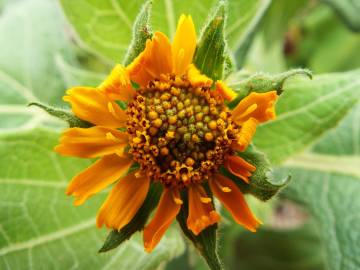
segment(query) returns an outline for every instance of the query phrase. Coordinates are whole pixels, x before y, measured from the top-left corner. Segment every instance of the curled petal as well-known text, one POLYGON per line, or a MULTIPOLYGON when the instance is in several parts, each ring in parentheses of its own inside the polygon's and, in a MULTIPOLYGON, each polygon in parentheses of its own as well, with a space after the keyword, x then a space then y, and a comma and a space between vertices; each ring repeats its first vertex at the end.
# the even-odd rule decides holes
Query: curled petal
POLYGON ((98 126, 87 128, 69 128, 62 134, 59 145, 55 147, 55 151, 62 155, 69 156, 73 156, 85 158, 91 158, 117 153, 121 154, 124 148, 128 142, 128 135, 115 129, 98 126))
POLYGON ((156 32, 152 40, 147 40, 145 49, 127 68, 130 79, 134 81, 142 86, 146 86, 150 80, 156 79, 160 79, 162 74, 171 74, 173 66, 172 63, 172 58, 171 45, 168 39, 164 34, 160 32, 156 32))
POLYGON ((275 118, 275 114, 274 105, 276 100, 278 96, 277 97, 276 91, 271 91, 264 93, 259 93, 253 92, 242 100, 239 103, 235 108, 232 113, 233 119, 237 124, 241 125, 252 117, 261 123, 275 118))
POLYGON ((120 230, 131 221, 143 203, 149 190, 150 180, 148 177, 144 176, 136 177, 135 173, 131 173, 122 179, 115 185, 100 209, 97 216, 97 225, 99 228, 104 224, 109 228, 120 230))
POLYGON ((135 94, 136 93, 131 84, 130 79, 125 68, 118 63, 113 69, 110 74, 105 80, 98 88, 103 91, 113 100, 119 100, 123 101, 128 102, 132 101, 135 94))
POLYGON ((189 202, 189 214, 187 220, 187 225, 190 230, 196 235, 197 235, 204 229, 213 224, 217 223, 220 219, 220 217, 216 211, 215 211, 211 202, 211 198, 208 197, 204 189, 199 185, 195 185, 188 188, 189 202))
POLYGON ((179 197, 178 190, 164 189, 163 193, 160 199, 160 201, 155 214, 153 218, 149 224, 144 228, 143 238, 144 242, 144 247, 147 252, 151 252, 160 241, 162 237, 177 215, 180 210, 181 204, 177 201, 179 197))
POLYGON ((259 122, 254 118, 251 117, 243 123, 238 134, 237 135, 237 139, 238 140, 233 143, 232 148, 239 151, 244 151, 251 142, 253 137, 255 134, 257 126, 259 122))
POLYGON ((119 106, 114 102, 104 93, 98 89, 86 87, 75 87, 67 91, 67 95, 63 97, 64 101, 68 102, 72 105, 72 110, 77 116, 83 120, 90 122, 96 125, 118 128, 121 127, 125 127, 127 118, 125 111, 121 110, 119 106))
POLYGON ((79 174, 72 179, 66 191, 67 195, 74 195, 76 198, 75 205, 79 205, 83 203, 87 198, 98 192, 102 190, 117 180, 127 172, 133 162, 131 157, 126 155, 121 157, 115 154, 113 155, 105 156, 96 162, 79 174))
POLYGON ((249 178, 256 169, 256 167, 246 161, 242 158, 238 156, 227 156, 224 164, 227 170, 244 181, 244 182, 249 183, 249 178))
POLYGON ((203 87, 201 86, 209 87, 212 85, 213 81, 205 75, 201 74, 199 70, 192 64, 190 64, 187 69, 187 77, 193 87, 203 87))
POLYGON ((225 100, 229 101, 233 100, 236 96, 236 92, 235 92, 225 84, 221 81, 217 81, 215 84, 215 91, 222 96, 225 100))
POLYGON ((232 180, 218 173, 209 183, 211 189, 214 194, 222 203, 225 207, 231 214, 235 221, 254 233, 261 222, 253 215, 246 202, 243 195, 239 189, 232 180))
POLYGON ((194 25, 191 16, 181 15, 180 20, 179 18, 177 29, 172 47, 173 65, 173 72, 177 75, 183 75, 185 72, 187 67, 191 64, 194 54, 196 47, 196 34, 194 25))

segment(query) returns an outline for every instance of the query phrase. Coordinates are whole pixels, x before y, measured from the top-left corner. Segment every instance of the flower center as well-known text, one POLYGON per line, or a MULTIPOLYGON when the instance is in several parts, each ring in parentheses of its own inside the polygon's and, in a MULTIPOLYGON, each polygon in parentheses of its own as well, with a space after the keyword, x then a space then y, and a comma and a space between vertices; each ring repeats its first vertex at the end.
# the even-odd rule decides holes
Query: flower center
POLYGON ((176 186, 181 188, 190 184, 205 181, 213 174, 218 171, 219 166, 223 164, 224 155, 231 151, 230 146, 237 132, 237 126, 231 120, 231 113, 224 104, 222 98, 218 96, 208 87, 192 87, 187 79, 173 76, 168 78, 166 82, 160 81, 151 81, 148 87, 139 89, 136 98, 129 105, 127 110, 128 118, 127 130, 130 135, 130 152, 133 156, 134 160, 140 164, 142 171, 155 181, 159 181, 168 187, 176 186))

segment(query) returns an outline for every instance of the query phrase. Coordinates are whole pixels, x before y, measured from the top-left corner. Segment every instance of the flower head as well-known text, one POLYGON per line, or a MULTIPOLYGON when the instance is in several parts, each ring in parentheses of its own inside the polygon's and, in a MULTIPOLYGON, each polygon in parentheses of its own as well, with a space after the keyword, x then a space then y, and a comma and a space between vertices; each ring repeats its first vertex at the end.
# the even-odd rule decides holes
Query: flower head
POLYGON ((151 40, 147 40, 145 50, 127 67, 116 65, 106 80, 98 88, 76 87, 68 90, 64 100, 71 104, 73 112, 80 118, 92 124, 90 128, 70 128, 64 132, 56 151, 61 154, 86 158, 99 158, 94 164, 73 178, 66 193, 76 196, 75 204, 80 205, 88 198, 111 184, 116 183, 98 213, 97 224, 120 230, 132 220, 144 201, 150 186, 156 182, 161 183, 163 190, 156 212, 144 229, 144 247, 149 252, 156 246, 183 206, 182 193, 187 193, 188 207, 187 227, 196 235, 209 226, 219 221, 220 217, 214 208, 212 200, 214 194, 218 198, 238 223, 251 231, 255 231, 260 222, 251 212, 237 184, 219 172, 222 166, 247 184, 256 168, 237 155, 238 151, 244 151, 251 141, 258 124, 275 117, 274 105, 277 95, 275 91, 264 93, 252 93, 240 101, 232 111, 225 104, 235 97, 235 92, 220 81, 214 82, 200 72, 192 62, 196 46, 196 36, 192 18, 182 15, 179 21, 177 30, 173 43, 161 32, 156 32, 151 40), (130 166, 135 163, 139 164, 139 169, 129 173, 130 166), (125 102, 128 108, 122 109, 118 102, 125 102))

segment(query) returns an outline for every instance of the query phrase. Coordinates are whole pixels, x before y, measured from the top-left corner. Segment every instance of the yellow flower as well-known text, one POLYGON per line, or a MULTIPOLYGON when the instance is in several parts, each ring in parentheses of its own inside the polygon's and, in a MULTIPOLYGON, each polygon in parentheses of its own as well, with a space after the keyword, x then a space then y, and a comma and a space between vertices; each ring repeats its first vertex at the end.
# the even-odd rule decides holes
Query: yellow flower
POLYGON ((220 217, 213 207, 212 194, 218 198, 238 223, 251 231, 255 231, 260 222, 251 212, 240 190, 233 181, 219 173, 219 169, 222 165, 231 173, 249 184, 249 178, 256 168, 237 155, 235 151, 244 151, 250 142, 255 132, 257 124, 275 118, 274 103, 277 97, 275 91, 264 93, 252 93, 239 102, 235 109, 231 111, 224 104, 224 100, 232 100, 236 94, 221 81, 214 82, 198 70, 192 62, 196 46, 196 33, 191 17, 182 15, 179 21, 173 44, 162 32, 156 32, 151 40, 147 40, 145 50, 127 67, 116 65, 107 79, 98 88, 76 87, 68 90, 64 100, 71 104, 73 112, 80 118, 93 124, 91 128, 70 128, 65 131, 56 150, 59 154, 87 158, 100 158, 88 168, 73 178, 67 190, 67 194, 76 196, 75 204, 80 205, 88 198, 112 184, 116 183, 98 213, 97 220, 98 227, 105 225, 110 228, 120 230, 131 221, 143 203, 150 187, 155 181, 162 184, 163 190, 156 212, 144 229, 144 248, 149 252, 156 246, 167 229, 175 219, 182 206, 181 192, 187 192, 189 205, 187 223, 188 228, 196 235, 209 226, 219 221, 220 217), (130 166, 136 162, 141 166, 137 171, 128 173, 130 166), (127 102, 127 110, 120 109, 118 101, 127 102), (209 185, 212 195, 205 189, 205 185, 209 185), (135 90, 131 83, 136 83, 139 87, 135 90))

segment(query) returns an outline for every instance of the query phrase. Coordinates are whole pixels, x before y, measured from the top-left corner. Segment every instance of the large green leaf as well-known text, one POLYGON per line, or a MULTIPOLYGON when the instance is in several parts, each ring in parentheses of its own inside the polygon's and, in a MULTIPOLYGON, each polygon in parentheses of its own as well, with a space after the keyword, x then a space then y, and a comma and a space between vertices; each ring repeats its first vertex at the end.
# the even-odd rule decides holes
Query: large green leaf
POLYGON ((81 38, 83 46, 89 49, 96 54, 112 62, 121 62, 126 52, 131 40, 132 26, 137 14, 140 10, 143 1, 109 0, 79 0, 75 1, 71 0, 60 0, 66 15, 76 30, 76 32, 81 38))
POLYGON ((279 163, 285 160, 289 157, 303 150, 320 137, 324 132, 333 127, 343 118, 360 97, 360 70, 357 70, 349 72, 316 76, 314 80, 310 80, 294 81, 285 86, 285 92, 280 98, 276 107, 278 115, 275 120, 266 123, 258 128, 254 142, 256 146, 266 153, 271 161, 275 163, 279 163))
POLYGON ((137 238, 129 241, 118 249, 105 255, 97 253, 106 236, 106 230, 97 230, 95 223, 96 212, 105 197, 106 192, 95 196, 79 207, 73 206, 71 198, 66 197, 65 192, 67 181, 75 174, 88 165, 89 161, 61 157, 54 153, 52 149, 57 141, 59 134, 46 130, 36 129, 14 135, 0 135, 0 183, 1 195, 0 202, 1 206, 0 217, 0 269, 68 269, 72 268, 81 269, 154 269, 168 260, 182 253, 184 246, 178 231, 170 231, 161 242, 154 252, 150 254, 144 253, 141 241, 137 238))
POLYGON ((60 56, 56 56, 56 64, 63 78, 66 85, 66 88, 70 88, 76 86, 85 86, 96 87, 101 84, 101 82, 105 79, 107 75, 84 69, 74 66, 67 62, 66 62, 64 58, 60 56))
MULTIPOLYGON (((294 160, 291 167, 282 170, 287 172, 291 172, 294 180, 285 193, 287 197, 305 205, 314 216, 318 222, 318 228, 322 235, 322 239, 325 243, 326 261, 328 265, 328 269, 340 270, 341 269, 354 270, 360 268, 360 262, 359 258, 360 252, 358 244, 360 239, 359 226, 360 218, 358 214, 358 210, 360 206, 359 194, 360 190, 360 178, 340 173, 334 173, 318 170, 312 166, 310 162, 298 162, 294 160)), ((337 163, 326 162, 323 166, 329 167, 340 165, 337 163)), ((319 162, 319 156, 316 160, 312 160, 313 163, 319 162)), ((333 160, 342 159, 338 157, 333 160)))
POLYGON ((26 104, 34 101, 55 104, 61 104, 61 97, 64 92, 64 83, 55 64, 55 55, 61 55, 69 63, 75 63, 75 56, 65 30, 65 22, 57 5, 52 1, 31 0, 33 1, 24 1, 6 6, 0 21, 0 42, 1 46, 0 61, 0 129, 10 130, 22 128, 30 128, 48 119, 46 113, 42 114, 37 110, 26 108, 26 104))
POLYGON ((293 181, 285 191, 283 195, 302 204, 313 214, 325 245, 326 260, 328 268, 336 270, 343 269, 360 269, 360 250, 359 246, 360 232, 360 217, 359 213, 360 205, 360 170, 360 138, 359 127, 360 105, 358 105, 341 123, 337 128, 329 133, 307 153, 295 157, 287 162, 285 167, 279 169, 280 173, 292 173, 293 181))
POLYGON ((355 157, 360 155, 360 105, 358 104, 346 117, 341 123, 337 129, 327 133, 325 137, 315 145, 314 145, 313 149, 315 152, 327 155, 336 155, 355 157))
MULTIPOLYGON (((60 0, 64 10, 84 46, 96 54, 111 62, 121 62, 124 55, 130 42, 132 34, 132 26, 141 6, 145 2, 142 0, 127 1, 123 0, 60 0)), ((245 55, 247 49, 257 26, 269 5, 272 0, 229 0, 229 14, 226 32, 231 51, 241 51, 241 56, 245 55)), ((214 0, 190 1, 176 0, 157 0, 153 2, 153 8, 151 21, 154 29, 162 31, 172 38, 176 30, 177 21, 181 14, 191 14, 195 23, 198 35, 210 12, 210 9, 218 2, 214 0)))

